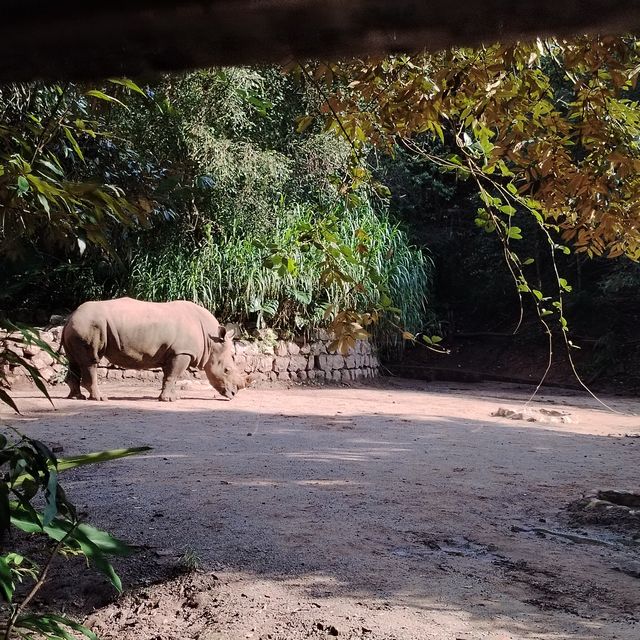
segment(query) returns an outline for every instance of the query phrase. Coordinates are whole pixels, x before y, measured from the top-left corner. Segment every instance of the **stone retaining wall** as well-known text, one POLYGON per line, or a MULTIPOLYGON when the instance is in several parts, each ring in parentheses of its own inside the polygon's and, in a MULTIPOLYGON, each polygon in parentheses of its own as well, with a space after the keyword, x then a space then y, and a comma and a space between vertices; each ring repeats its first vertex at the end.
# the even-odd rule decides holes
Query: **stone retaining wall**
MULTIPOLYGON (((253 341, 238 340, 234 342, 236 364, 247 373, 251 373, 256 381, 326 381, 345 382, 376 377, 379 372, 379 362, 375 348, 367 341, 357 341, 356 346, 345 355, 327 352, 331 340, 326 332, 320 330, 310 342, 299 339, 286 341, 274 339, 267 331, 266 338, 253 341)), ((35 345, 21 346, 8 342, 9 347, 38 369, 45 380, 52 384, 62 383, 65 373, 64 366, 56 362, 49 353, 35 345)), ((98 370, 99 378, 111 380, 135 379, 140 380, 161 380, 162 372, 158 369, 145 371, 127 370, 112 366, 106 361, 101 361, 98 370)), ((41 330, 40 336, 54 351, 58 351, 62 326, 41 330)), ((1 363, 9 384, 27 376, 24 369, 1 363)), ((207 379, 203 372, 190 369, 185 377, 207 379)), ((7 341, 6 335, 0 340, 7 341)))

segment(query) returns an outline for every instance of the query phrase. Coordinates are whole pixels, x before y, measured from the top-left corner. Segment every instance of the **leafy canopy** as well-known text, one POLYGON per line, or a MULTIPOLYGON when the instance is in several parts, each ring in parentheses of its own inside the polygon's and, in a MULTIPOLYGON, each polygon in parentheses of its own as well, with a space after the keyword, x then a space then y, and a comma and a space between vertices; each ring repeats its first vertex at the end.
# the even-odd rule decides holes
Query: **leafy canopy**
MULTIPOLYGON (((112 108, 127 109, 121 100, 100 90, 73 85, 48 85, 35 83, 27 85, 8 85, 0 89, 0 256, 11 259, 22 257, 35 244, 44 242, 51 248, 77 243, 82 252, 88 242, 98 245, 110 252, 109 231, 117 227, 145 222, 152 205, 136 193, 127 192, 110 176, 108 158, 115 146, 109 128, 112 108)), ((110 81, 111 88, 124 92, 144 93, 132 80, 114 79, 110 81)))
MULTIPOLYGON (((576 246, 576 251, 591 255, 626 256, 634 260, 640 259, 640 114, 637 85, 640 62, 639 42, 632 38, 587 36, 568 41, 550 39, 509 45, 497 44, 476 49, 454 49, 434 54, 424 53, 310 66, 302 69, 328 97, 323 108, 328 127, 349 138, 357 155, 371 143, 391 150, 398 141, 420 154, 420 134, 428 133, 456 146, 456 154, 434 159, 443 165, 474 177, 482 197, 500 218, 514 214, 516 207, 524 208, 576 246)), ((519 234, 504 224, 507 240, 519 234)))

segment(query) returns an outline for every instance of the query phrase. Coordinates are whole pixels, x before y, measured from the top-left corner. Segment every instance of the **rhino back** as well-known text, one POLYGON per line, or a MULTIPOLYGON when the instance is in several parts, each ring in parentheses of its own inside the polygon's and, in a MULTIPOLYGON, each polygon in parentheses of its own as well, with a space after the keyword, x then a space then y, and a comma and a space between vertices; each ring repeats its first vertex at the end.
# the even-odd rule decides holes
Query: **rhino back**
POLYGON ((148 302, 128 298, 84 303, 70 317, 68 327, 86 342, 97 347, 98 354, 103 355, 114 364, 130 368, 146 368, 163 365, 164 361, 176 354, 186 354, 192 357, 192 366, 202 367, 208 355, 208 345, 207 334, 217 331, 217 321, 209 312, 195 304, 185 301, 162 303, 148 302))

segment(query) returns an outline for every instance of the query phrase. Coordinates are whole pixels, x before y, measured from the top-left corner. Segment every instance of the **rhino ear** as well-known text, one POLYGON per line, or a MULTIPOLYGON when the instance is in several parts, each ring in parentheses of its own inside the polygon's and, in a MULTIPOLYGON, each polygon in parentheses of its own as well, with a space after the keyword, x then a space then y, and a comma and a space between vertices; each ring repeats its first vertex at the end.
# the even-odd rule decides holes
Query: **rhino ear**
POLYGON ((220 326, 218 331, 218 335, 210 334, 210 338, 213 342, 220 343, 224 342, 226 340, 231 340, 235 334, 235 330, 232 328, 229 329, 224 326, 220 326))
POLYGON ((232 340, 234 337, 236 333, 235 327, 231 326, 224 326, 226 327, 221 327, 220 330, 225 332, 225 338, 228 340, 232 340))
POLYGON ((214 334, 209 334, 209 338, 215 343, 220 343, 224 342, 225 338, 227 332, 225 327, 224 326, 220 326, 218 331, 218 335, 214 334))

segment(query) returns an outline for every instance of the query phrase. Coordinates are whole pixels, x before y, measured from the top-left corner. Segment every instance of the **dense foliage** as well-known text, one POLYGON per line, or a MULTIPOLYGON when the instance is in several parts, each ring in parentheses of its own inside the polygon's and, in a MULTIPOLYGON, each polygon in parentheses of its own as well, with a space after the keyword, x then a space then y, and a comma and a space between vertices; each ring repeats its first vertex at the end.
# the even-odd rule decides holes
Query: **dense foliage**
POLYGON ((93 256, 102 256, 111 264, 117 263, 118 241, 128 230, 148 225, 153 217, 152 205, 147 195, 155 178, 152 167, 141 165, 133 148, 113 131, 114 110, 128 111, 122 100, 147 104, 148 100, 139 87, 129 80, 112 79, 104 88, 90 88, 71 84, 59 85, 36 84, 3 86, 0 90, 0 307, 11 318, 22 316, 33 321, 33 313, 41 305, 60 299, 62 304, 78 299, 73 292, 79 282, 94 278, 82 270, 93 256), (105 92, 120 95, 121 100, 105 92))
POLYGON ((107 115, 103 102, 117 100, 96 89, 85 89, 72 85, 36 85, 7 86, 0 88, 0 193, 1 212, 0 252, 4 259, 22 257, 36 247, 48 251, 77 242, 83 247, 88 241, 109 250, 108 235, 113 226, 143 221, 145 212, 134 190, 127 189, 127 194, 108 174, 108 156, 113 143, 106 127, 107 115))
MULTIPOLYGON (((460 296, 475 298, 485 317, 505 304, 533 312, 548 336, 550 350, 556 330, 567 348, 574 345, 568 337, 571 293, 580 285, 583 302, 591 296, 604 303, 601 290, 607 282, 592 281, 586 274, 594 271, 580 255, 640 260, 640 202, 637 179, 640 159, 637 82, 640 71, 640 49, 636 38, 589 37, 562 41, 557 39, 364 60, 309 64, 299 68, 299 75, 327 98, 320 112, 325 126, 348 140, 353 150, 354 169, 345 189, 371 179, 371 145, 401 158, 387 162, 384 170, 398 184, 402 177, 419 182, 426 176, 449 171, 468 186, 452 188, 460 197, 449 220, 461 220, 461 227, 447 239, 439 227, 435 232, 436 269, 446 266, 461 283, 460 296), (497 239, 471 240, 468 231, 470 221, 497 239), (508 295, 508 280, 516 285, 516 299, 508 295), (474 282, 465 276, 480 271, 474 282), (481 277, 490 267, 493 278, 481 277), (449 254, 463 257, 447 261, 449 254)), ((434 188, 423 185, 433 199, 446 200, 451 183, 438 177, 434 188)), ((615 306, 615 315, 630 312, 629 325, 639 315, 633 298, 622 308, 615 306)), ((640 280, 636 263, 623 266, 627 283, 640 280)), ((584 315, 573 325, 589 334, 597 330, 584 315)), ((414 231, 420 227, 415 220, 433 215, 414 209, 409 215, 414 231)), ((401 186, 414 202, 417 193, 405 184, 401 186)), ((634 333, 617 342, 636 344, 634 333)), ((616 272, 619 266, 612 265, 595 271, 616 272)), ((451 291, 441 289, 442 300, 450 297, 451 291)), ((308 116, 301 127, 315 121, 308 116)), ((512 324, 520 327, 522 316, 512 324)))
POLYGON ((338 203, 331 211, 320 211, 308 205, 279 211, 272 224, 263 231, 248 235, 237 228, 215 235, 210 231, 197 243, 186 242, 176 236, 167 243, 165 237, 153 248, 147 242, 134 252, 128 290, 136 297, 153 300, 188 299, 216 310, 223 318, 239 322, 248 328, 269 326, 278 330, 299 331, 319 326, 336 315, 337 309, 366 309, 383 307, 390 292, 405 292, 397 301, 405 324, 415 331, 422 327, 427 316, 428 287, 432 277, 430 261, 419 251, 409 246, 406 235, 383 214, 376 214, 367 202, 347 210, 338 203), (334 265, 328 265, 322 239, 332 238, 334 265), (316 244, 306 242, 304 237, 313 231, 320 236, 316 244), (371 273, 380 277, 380 281, 367 285, 371 273), (338 271, 343 277, 329 277, 338 271), (362 260, 358 252, 367 252, 362 260))
POLYGON ((507 217, 517 205, 561 228, 562 238, 575 242, 576 250, 599 256, 606 251, 612 257, 625 254, 633 259, 640 258, 640 207, 637 177, 640 166, 640 123, 636 89, 640 66, 640 46, 636 38, 584 37, 568 42, 553 39, 472 49, 454 49, 439 53, 360 61, 315 67, 314 78, 324 78, 334 92, 324 108, 330 119, 330 127, 347 135, 356 149, 371 143, 391 149, 397 141, 451 169, 459 169, 474 180, 486 206, 507 217), (417 145, 416 135, 427 132, 454 146, 457 153, 444 158, 417 145))
MULTIPOLYGON (((83 169, 91 156, 93 173, 102 188, 125 189, 135 202, 135 211, 151 213, 143 220, 134 219, 139 229, 106 228, 100 242, 108 244, 109 254, 88 244, 84 253, 45 247, 37 233, 25 258, 6 264, 5 309, 15 301, 28 313, 42 307, 51 312, 51 299, 58 300, 57 308, 70 308, 85 299, 127 294, 154 300, 185 298, 200 302, 224 319, 246 323, 249 328, 267 323, 287 332, 328 323, 338 314, 329 304, 366 310, 392 308, 392 298, 401 300, 412 330, 422 327, 430 281, 429 263, 422 253, 409 247, 405 235, 389 220, 385 201, 368 196, 366 187, 347 201, 336 190, 350 158, 348 145, 333 135, 314 130, 296 132, 296 116, 318 106, 318 99, 274 68, 207 70, 165 79, 145 89, 146 100, 136 90, 129 109, 107 100, 108 117, 100 112, 104 130, 98 146, 89 134, 80 138, 78 149, 83 169), (326 230, 324 237, 317 237, 311 251, 299 237, 305 224, 326 230), (320 266, 327 251, 338 252, 327 266, 336 268, 330 278, 320 266), (273 253, 286 253, 287 269, 273 264, 273 253), (140 230, 141 222, 149 224, 149 231, 140 230)), ((85 229, 75 226, 83 250, 85 229)), ((84 96, 76 87, 66 89, 76 96, 84 96)), ((138 85, 118 86, 123 92, 138 85)))
MULTIPOLYGON (((21 308, 33 320, 33 310, 70 309, 84 299, 129 294, 152 299, 183 297, 200 301, 227 320, 294 331, 339 318, 339 306, 354 307, 364 313, 385 311, 395 325, 414 332, 435 326, 434 308, 446 333, 477 328, 504 330, 517 322, 518 295, 529 294, 534 302, 524 310, 553 317, 565 329, 571 305, 564 297, 573 287, 576 313, 598 298, 604 305, 620 279, 627 292, 638 277, 634 264, 595 266, 579 254, 637 255, 635 80, 639 55, 632 39, 581 38, 571 42, 550 41, 300 67, 288 76, 273 68, 214 69, 167 77, 141 90, 127 80, 93 91, 74 86, 19 88, 34 95, 52 93, 48 99, 31 98, 22 109, 6 110, 14 123, 26 122, 38 104, 47 129, 46 104, 56 123, 57 95, 64 91, 63 125, 49 148, 69 177, 126 194, 131 205, 128 229, 107 224, 106 238, 112 255, 94 248, 84 226, 67 224, 68 237, 77 231, 84 254, 68 243, 47 243, 47 233, 34 231, 21 258, 4 261, 3 308, 21 308), (410 246, 411 241, 429 249, 437 267, 410 246), (78 145, 80 157, 66 133, 66 125, 78 145), (403 312, 399 322, 393 318, 395 306, 403 312), (573 239, 576 255, 565 244, 573 239), (375 149, 393 152, 386 158, 375 149)), ((598 334, 582 314, 573 324, 584 336, 598 334)))

